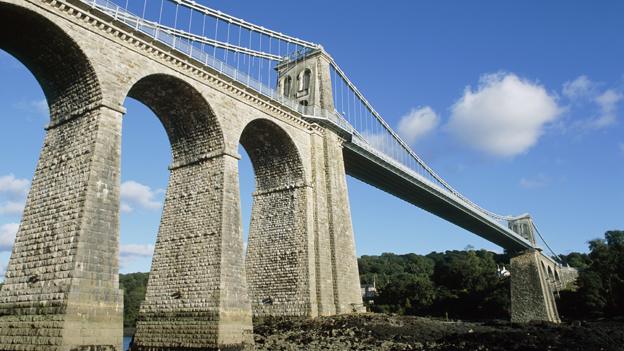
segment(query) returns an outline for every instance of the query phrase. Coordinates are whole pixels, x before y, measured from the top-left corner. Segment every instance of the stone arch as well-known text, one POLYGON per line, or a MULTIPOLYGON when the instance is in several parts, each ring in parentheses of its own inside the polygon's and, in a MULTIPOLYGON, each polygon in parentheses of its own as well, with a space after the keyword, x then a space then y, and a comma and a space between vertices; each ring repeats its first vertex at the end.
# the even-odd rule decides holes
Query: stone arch
POLYGON ((98 78, 87 56, 76 42, 61 28, 45 17, 31 10, 12 4, 0 3, 0 48, 14 56, 30 70, 40 84, 43 90, 49 105, 52 125, 59 123, 85 110, 96 106, 103 98, 98 78), (15 33, 19 29, 19 36, 15 33))
POLYGON ((76 204, 84 200, 88 179, 88 166, 89 158, 85 151, 90 151, 96 136, 93 130, 97 113, 89 111, 89 107, 96 108, 102 97, 99 81, 89 59, 72 37, 49 19, 34 11, 17 5, 0 2, 0 48, 16 58, 32 73, 44 92, 50 110, 50 122, 23 214, 13 250, 14 254, 7 269, 3 291, 13 290, 16 295, 22 288, 31 289, 30 293, 36 300, 38 292, 32 292, 34 286, 45 287, 49 285, 66 288, 70 282, 67 272, 68 266, 60 267, 56 264, 55 255, 64 256, 66 251, 77 246, 66 242, 61 245, 54 240, 77 232, 81 224, 82 208, 76 204), (56 128, 60 123, 71 120, 64 128, 56 128), (22 284, 29 279, 39 284, 22 284), (41 251, 48 254, 36 256, 41 251))
POLYGON ((254 169, 256 180, 256 192, 264 192, 288 186, 300 186, 304 181, 304 170, 302 160, 296 145, 288 133, 282 128, 272 121, 265 119, 255 119, 248 123, 243 130, 239 139, 241 144, 245 149, 249 155, 254 169))
POLYGON ((205 159, 222 152, 224 148, 223 133, 213 110, 202 94, 190 84, 179 78, 165 74, 150 74, 137 80, 128 91, 127 96, 136 99, 151 109, 161 122, 168 136, 171 146, 173 163, 171 167, 175 168, 205 159))
POLYGON ((244 128, 239 141, 250 157, 254 170, 256 182, 256 190, 253 195, 253 202, 246 260, 246 266, 252 309, 255 316, 278 315, 309 315, 311 310, 310 284, 308 263, 309 247, 306 223, 306 192, 304 170, 301 158, 294 141, 286 131, 273 122, 265 119, 255 119, 244 128))
POLYGON ((145 347, 167 341, 168 345, 186 345, 194 350, 220 346, 219 335, 225 335, 239 342, 248 337, 245 326, 251 324, 244 274, 242 238, 237 230, 239 223, 238 213, 232 213, 232 195, 235 191, 231 187, 231 165, 236 163, 234 156, 225 154, 223 133, 213 109, 201 93, 185 80, 171 75, 156 73, 141 77, 128 89, 127 96, 136 99, 152 110, 162 123, 171 145, 172 162, 161 221, 155 247, 145 299, 141 305, 134 344, 145 347), (187 335, 192 329, 194 337, 190 340, 187 335), (222 328, 228 332, 215 331, 222 328))
POLYGON ((120 113, 102 104, 102 88, 89 58, 74 38, 75 34, 45 16, 32 4, 32 9, 0 1, 0 47, 25 65, 42 87, 49 107, 50 121, 21 220, 0 297, 0 349, 39 349, 52 345, 72 350, 85 342, 76 330, 88 330, 93 336, 89 343, 95 345, 113 345, 121 342, 122 331, 121 314, 122 293, 118 288, 117 241, 118 207, 113 200, 117 197, 116 136, 120 113), (40 335, 36 338, 24 338, 23 335, 40 335), (107 315, 106 322, 100 318, 107 315))
POLYGON ((561 282, 560 276, 557 270, 555 270, 554 275, 555 273, 555 278, 556 282, 561 282))
POLYGON ((554 280, 554 276, 553 271, 551 267, 552 266, 548 266, 548 276, 550 280, 554 280))

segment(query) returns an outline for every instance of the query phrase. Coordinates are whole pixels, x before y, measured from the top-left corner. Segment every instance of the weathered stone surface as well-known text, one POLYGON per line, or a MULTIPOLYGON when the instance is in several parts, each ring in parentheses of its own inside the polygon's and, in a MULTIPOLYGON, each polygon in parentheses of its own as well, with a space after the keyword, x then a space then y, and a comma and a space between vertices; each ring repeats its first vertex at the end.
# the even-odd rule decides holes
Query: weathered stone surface
POLYGON ((556 323, 560 322, 552 289, 547 280, 545 271, 539 267, 543 264, 540 262, 541 254, 538 250, 530 250, 512 258, 510 270, 511 274, 511 318, 512 322, 524 323, 532 321, 547 321, 556 323))
MULTIPOLYGON (((252 344, 252 309, 258 315, 318 316, 349 312, 361 304, 357 268, 341 147, 343 140, 330 131, 304 121, 299 114, 258 96, 255 92, 179 54, 124 25, 110 20, 78 0, 0 0, 0 47, 14 55, 30 69, 42 85, 51 109, 51 121, 0 296, 0 350, 120 350, 123 300, 118 285, 120 167, 123 103, 128 96, 139 100, 155 112, 167 132, 172 152, 171 173, 145 302, 141 308, 134 348, 140 350, 242 349, 252 344), (247 263, 243 261, 237 149, 240 142, 252 157, 257 180, 247 263)), ((332 110, 328 58, 321 55, 310 62, 309 104, 332 110)))

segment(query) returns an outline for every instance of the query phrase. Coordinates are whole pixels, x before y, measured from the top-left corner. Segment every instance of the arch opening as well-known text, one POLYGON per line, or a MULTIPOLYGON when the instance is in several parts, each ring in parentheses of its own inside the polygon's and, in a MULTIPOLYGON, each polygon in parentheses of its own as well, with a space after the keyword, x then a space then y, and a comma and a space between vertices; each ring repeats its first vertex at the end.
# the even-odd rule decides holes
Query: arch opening
MULTIPOLYGON (((141 145, 157 145, 158 149, 129 150, 139 161, 136 165, 125 161, 126 150, 122 150, 122 213, 124 209, 123 197, 124 185, 132 182, 135 187, 140 184, 165 198, 154 210, 158 212, 145 216, 144 227, 153 228, 138 246, 151 247, 154 252, 149 269, 150 274, 144 299, 133 301, 129 315, 138 317, 141 304, 146 303, 148 309, 163 309, 174 314, 181 308, 181 304, 194 304, 194 293, 208 293, 207 288, 197 288, 197 280, 201 278, 200 265, 184 259, 185 255, 192 256, 205 232, 214 232, 218 222, 218 208, 207 208, 206 203, 213 200, 212 196, 204 193, 203 189, 208 187, 217 188, 212 182, 211 173, 207 174, 202 167, 222 154, 224 145, 222 132, 214 112, 202 94, 188 83, 174 76, 163 74, 154 74, 143 77, 133 84, 127 93, 126 104, 128 112, 132 112, 130 106, 140 104, 144 113, 159 120, 157 128, 166 135, 167 140, 158 145, 149 140, 141 145), (175 296, 174 301, 165 305, 155 306, 163 294, 169 296, 175 296), (146 180, 147 185, 124 176, 126 171, 130 174, 139 176, 146 180), (162 151, 158 155, 152 151, 162 151), (169 173, 165 170, 169 164, 169 173)), ((146 135, 147 130, 135 125, 131 136, 146 139, 153 139, 153 135, 146 135)), ((133 319, 125 322, 125 327, 137 327, 137 336, 142 331, 133 319)), ((124 132, 128 121, 134 117, 129 114, 124 118, 124 132)), ((142 333, 142 338, 155 337, 153 332, 142 333)), ((131 221, 122 217, 122 228, 131 221)), ((173 341, 177 330, 170 330, 173 341)), ((207 284, 206 279, 201 279, 201 284, 207 284)), ((160 198, 153 201, 160 202, 160 198)))
MULTIPOLYGON (((92 140, 94 133, 89 132, 81 133, 85 126, 75 123, 63 130, 51 129, 46 133, 38 132, 38 136, 44 138, 43 148, 39 150, 39 160, 29 189, 25 190, 24 195, 29 194, 20 210, 20 225, 12 251, 18 253, 8 266, 2 291, 35 290, 48 287, 65 289, 71 281, 56 264, 55 253, 66 255, 67 249, 75 247, 73 243, 59 245, 49 238, 58 238, 75 232, 81 216, 81 209, 73 205, 80 201, 88 176, 84 166, 88 161, 83 145, 92 140), (39 254, 38 259, 33 260, 34 253, 25 254, 37 246, 45 254, 39 254), (25 286, 22 282, 24 277, 37 282, 36 286, 25 286)), ((0 3, 0 49, 10 55, 34 77, 45 98, 32 102, 26 108, 38 108, 38 117, 46 118, 52 126, 70 117, 72 113, 80 112, 86 107, 101 100, 101 90, 96 74, 87 56, 69 34, 50 20, 31 10, 12 4, 0 3)), ((85 112, 86 125, 92 123, 94 117, 85 112)), ((33 299, 39 298, 41 292, 30 292, 33 299)))
POLYGON ((0 48, 26 67, 42 89, 45 100, 41 99, 37 107, 44 111, 49 123, 34 175, 28 191, 0 296, 0 329, 4 330, 3 341, 12 340, 16 348, 40 349, 41 345, 79 345, 74 334, 59 331, 56 326, 52 327, 42 315, 48 315, 69 331, 78 325, 89 330, 97 315, 109 315, 110 319, 98 325, 102 333, 95 336, 93 342, 102 344, 121 343, 121 324, 117 323, 121 315, 115 305, 120 302, 116 260, 116 229, 117 219, 114 206, 98 208, 100 202, 95 197, 93 174, 97 173, 101 194, 108 198, 116 170, 107 168, 109 159, 95 164, 96 154, 102 150, 95 147, 101 135, 100 123, 111 115, 102 116, 100 111, 102 94, 98 78, 86 53, 76 39, 78 32, 67 30, 64 23, 33 10, 13 4, 0 3, 0 48), (81 294, 100 294, 98 304, 75 304, 78 295, 74 293, 80 284, 81 294), (37 330, 38 338, 22 338, 33 330, 37 330), (28 328, 21 327, 13 328, 17 320, 28 328), (18 303, 24 307, 18 310, 10 308, 18 303), (81 315, 80 322, 72 316, 81 315), (82 219, 90 215, 88 222, 82 219))
POLYGON ((189 84, 177 78, 163 74, 155 74, 143 78, 134 84, 128 93, 128 96, 142 103, 152 110, 161 122, 168 136, 171 147, 174 168, 184 163, 193 162, 212 153, 223 150, 223 137, 222 133, 212 109, 202 95, 189 84))
POLYGON ((0 4, 0 49, 4 50, 14 56, 30 70, 42 87, 49 106, 52 124, 59 122, 73 112, 79 111, 100 101, 102 96, 97 77, 94 70, 85 54, 75 41, 57 25, 40 15, 15 5, 5 4, 0 4), (16 36, 16 29, 20 34, 16 36))
POLYGON ((255 189, 253 196, 245 263, 249 293, 254 317, 270 315, 306 315, 309 311, 309 301, 306 302, 307 272, 306 262, 307 248, 304 215, 305 202, 304 173, 302 161, 294 142, 286 132, 274 123, 263 119, 256 119, 249 123, 241 133, 240 144, 250 159, 255 179, 255 189))

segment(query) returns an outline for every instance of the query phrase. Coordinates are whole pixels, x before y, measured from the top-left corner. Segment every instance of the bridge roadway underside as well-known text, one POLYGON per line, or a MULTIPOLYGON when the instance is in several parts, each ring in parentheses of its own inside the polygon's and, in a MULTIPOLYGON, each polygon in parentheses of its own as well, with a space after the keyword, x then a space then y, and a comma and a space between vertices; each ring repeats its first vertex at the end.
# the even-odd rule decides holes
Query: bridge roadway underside
POLYGON ((346 173, 362 181, 394 195, 416 206, 448 221, 502 247, 511 253, 524 251, 532 247, 529 243, 512 234, 510 230, 478 214, 471 208, 454 200, 451 196, 445 194, 394 166, 386 161, 350 142, 346 142, 343 149, 346 173))

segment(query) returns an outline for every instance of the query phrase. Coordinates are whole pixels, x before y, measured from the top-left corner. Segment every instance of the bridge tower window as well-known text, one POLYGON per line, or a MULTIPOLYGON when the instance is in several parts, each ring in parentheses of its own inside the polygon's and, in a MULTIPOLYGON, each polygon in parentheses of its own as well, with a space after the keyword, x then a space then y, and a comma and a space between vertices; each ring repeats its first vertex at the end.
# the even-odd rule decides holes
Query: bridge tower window
POLYGON ((287 76, 284 80, 283 87, 283 94, 285 97, 289 97, 292 83, 292 78, 291 76, 287 76))
POLYGON ((298 82, 298 91, 302 92, 303 91, 307 91, 309 88, 311 76, 311 71, 310 69, 306 69, 306 70, 299 74, 297 78, 298 82))
POLYGON ((308 104, 308 100, 302 100, 301 102, 300 100, 300 105, 304 106, 308 106, 309 102, 308 104))

